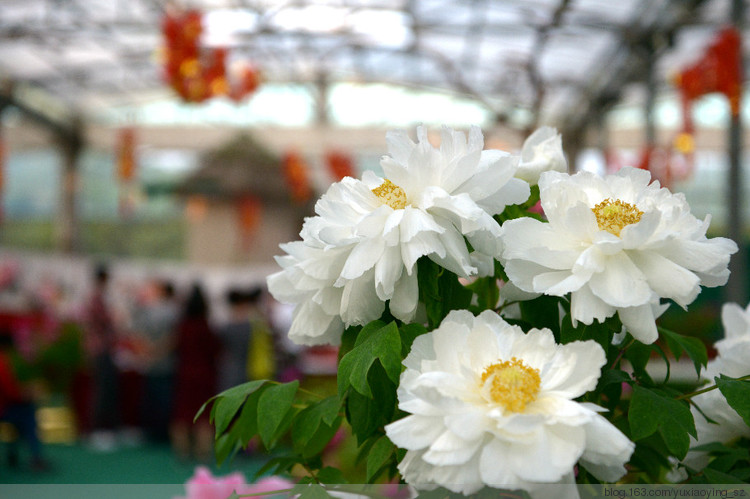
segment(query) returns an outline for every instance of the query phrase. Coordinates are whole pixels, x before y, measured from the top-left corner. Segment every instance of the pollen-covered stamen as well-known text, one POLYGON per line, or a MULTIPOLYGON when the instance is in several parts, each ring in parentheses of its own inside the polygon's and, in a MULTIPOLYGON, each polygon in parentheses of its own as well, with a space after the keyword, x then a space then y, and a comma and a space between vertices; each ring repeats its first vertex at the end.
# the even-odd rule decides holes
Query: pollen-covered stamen
POLYGON ((595 215, 597 222, 599 228, 619 237, 621 231, 625 226, 639 222, 643 213, 636 206, 618 199, 613 201, 611 198, 607 198, 595 206, 592 210, 595 215))
POLYGON ((524 412, 527 404, 533 401, 539 393, 541 381, 538 370, 528 366, 521 360, 514 357, 507 361, 498 362, 487 367, 481 377, 482 388, 486 391, 488 398, 492 401, 501 405, 507 410, 513 412, 524 412))
POLYGON ((386 180, 378 187, 371 191, 385 204, 396 210, 405 208, 407 204, 407 199, 406 194, 402 188, 392 182, 388 179, 384 179, 386 180))

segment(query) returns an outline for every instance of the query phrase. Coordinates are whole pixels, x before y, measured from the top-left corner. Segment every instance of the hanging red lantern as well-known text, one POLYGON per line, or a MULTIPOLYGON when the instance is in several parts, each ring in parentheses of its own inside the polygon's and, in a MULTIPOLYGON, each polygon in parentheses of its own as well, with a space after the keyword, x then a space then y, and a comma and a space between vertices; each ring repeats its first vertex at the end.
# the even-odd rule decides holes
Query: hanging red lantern
POLYGON ((339 150, 331 150, 326 153, 325 158, 329 171, 333 177, 334 181, 339 181, 345 177, 354 177, 354 169, 352 157, 348 154, 339 150))
POLYGON ((202 14, 196 9, 180 12, 168 10, 162 23, 162 30, 165 42, 164 55, 164 78, 168 85, 186 102, 202 102, 215 96, 226 96, 238 101, 254 92, 260 82, 259 73, 256 69, 248 65, 244 68, 236 82, 230 82, 227 73, 228 50, 224 48, 216 48, 209 52, 200 50, 200 37, 202 33, 202 14))
POLYGON ((255 234, 260 224, 262 215, 262 203, 256 196, 248 195, 240 198, 237 204, 237 208, 241 238, 244 249, 249 249, 252 243, 255 234))
POLYGON ((307 173, 307 166, 304 160, 298 152, 294 151, 289 151, 284 155, 283 162, 283 172, 290 190, 292 200, 300 204, 306 202, 311 196, 311 190, 307 173))

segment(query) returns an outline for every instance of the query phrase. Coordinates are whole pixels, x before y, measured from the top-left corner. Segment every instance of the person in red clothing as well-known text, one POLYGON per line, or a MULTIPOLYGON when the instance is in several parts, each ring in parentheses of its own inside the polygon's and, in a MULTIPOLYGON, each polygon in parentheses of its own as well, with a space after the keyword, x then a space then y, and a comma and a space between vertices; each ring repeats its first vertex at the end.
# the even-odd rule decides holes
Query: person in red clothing
POLYGON ((208 304, 201 286, 196 284, 191 290, 176 328, 176 345, 177 359, 175 395, 170 431, 173 447, 180 458, 187 458, 192 453, 197 459, 208 460, 212 457, 213 431, 206 413, 193 425, 193 420, 201 405, 217 393, 217 359, 220 347, 219 340, 210 326, 208 304))
MULTIPOLYGON (((48 469, 49 465, 42 455, 42 445, 38 436, 35 414, 36 410, 34 403, 24 387, 19 381, 14 371, 10 354, 13 348, 13 342, 10 331, 2 330, 0 334, 0 420, 11 424, 16 428, 21 439, 27 443, 31 454, 31 468, 36 471, 43 471, 48 469)), ((18 466, 18 454, 14 451, 9 456, 10 466, 18 466)))

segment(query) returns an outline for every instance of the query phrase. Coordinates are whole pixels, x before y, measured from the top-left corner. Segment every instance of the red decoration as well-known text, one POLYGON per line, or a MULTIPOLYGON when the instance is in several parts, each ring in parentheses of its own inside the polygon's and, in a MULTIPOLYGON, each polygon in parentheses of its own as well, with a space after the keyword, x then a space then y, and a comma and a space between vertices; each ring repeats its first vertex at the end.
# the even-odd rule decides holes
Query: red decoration
POLYGON ((227 96, 234 100, 239 101, 251 94, 257 89, 261 78, 258 70, 249 64, 242 65, 238 81, 231 83, 227 74, 227 58, 228 52, 226 48, 216 48, 210 51, 200 50, 200 38, 202 31, 202 13, 194 9, 181 12, 167 12, 162 23, 162 30, 165 41, 164 79, 186 102, 201 102, 216 96, 227 96))
POLYGON ((289 151, 284 155, 283 162, 283 171, 288 185, 290 189, 291 196, 294 201, 301 204, 307 201, 311 196, 311 189, 308 178, 307 171, 307 166, 304 160, 298 152, 294 151, 289 151))
POLYGON ((332 150, 326 153, 325 158, 326 163, 335 181, 339 181, 347 176, 354 177, 354 171, 353 162, 351 156, 342 151, 336 150, 332 150))
POLYGON ((131 181, 135 175, 136 164, 135 157, 135 132, 133 128, 128 127, 120 130, 118 140, 118 176, 120 181, 125 182, 131 181))
POLYGON ((251 245, 253 236, 261 222, 262 210, 262 206, 261 202, 257 197, 251 196, 245 196, 240 199, 237 204, 240 232, 243 245, 247 250, 251 245))
POLYGON ((132 127, 128 127, 120 130, 118 138, 117 153, 117 173, 120 184, 120 191, 118 207, 120 215, 124 218, 129 218, 135 210, 135 187, 133 183, 136 172, 135 141, 136 143, 135 131, 132 127))

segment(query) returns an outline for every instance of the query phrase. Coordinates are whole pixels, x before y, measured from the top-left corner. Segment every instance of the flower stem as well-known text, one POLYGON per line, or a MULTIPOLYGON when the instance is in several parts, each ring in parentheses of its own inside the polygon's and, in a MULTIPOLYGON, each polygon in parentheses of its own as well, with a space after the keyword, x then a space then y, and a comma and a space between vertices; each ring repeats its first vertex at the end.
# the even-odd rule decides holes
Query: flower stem
MULTIPOLYGON (((676 400, 689 399, 695 396, 717 389, 718 385, 714 383, 714 384, 708 387, 678 396, 677 395, 676 400)), ((750 380, 750 375, 746 375, 739 378, 733 379, 736 381, 741 381, 750 380)))

